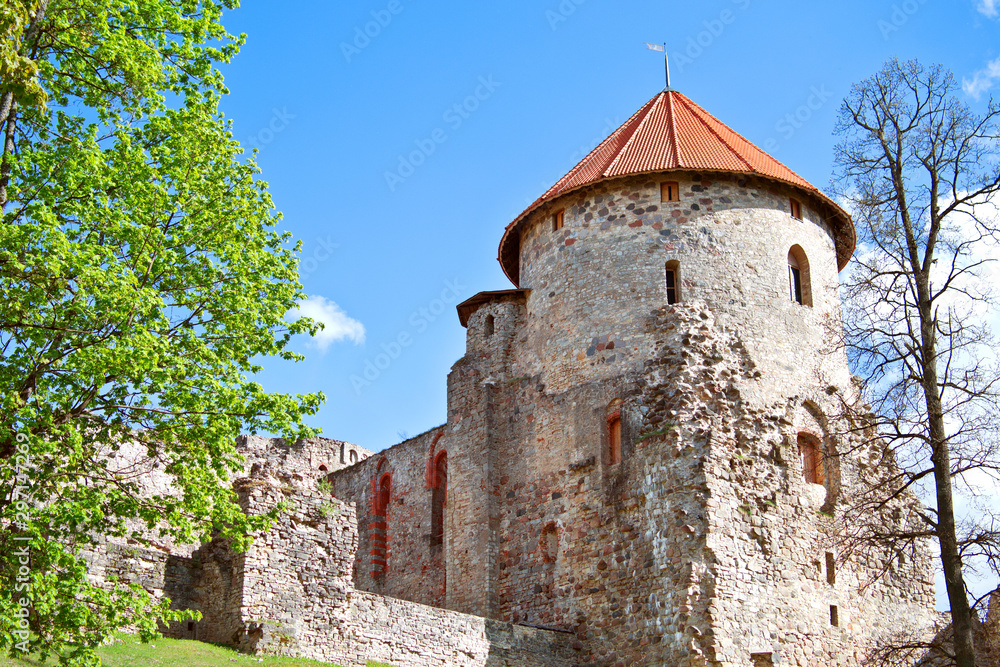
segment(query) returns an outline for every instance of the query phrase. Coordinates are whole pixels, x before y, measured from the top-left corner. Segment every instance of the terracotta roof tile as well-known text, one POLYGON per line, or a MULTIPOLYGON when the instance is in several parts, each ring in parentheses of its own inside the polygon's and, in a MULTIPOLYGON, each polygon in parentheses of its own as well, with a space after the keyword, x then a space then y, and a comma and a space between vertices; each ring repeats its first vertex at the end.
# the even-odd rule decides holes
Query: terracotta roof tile
MULTIPOLYGON (((649 101, 516 218, 507 228, 500 247, 500 261, 507 275, 517 286, 519 269, 516 245, 508 242, 520 237, 519 223, 546 201, 583 186, 606 179, 636 174, 682 169, 755 174, 790 184, 814 193, 837 210, 850 227, 849 216, 811 184, 737 133, 679 92, 666 89, 649 101)), ((853 249, 853 226, 838 251, 842 266, 853 249), (842 247, 847 249, 846 257, 842 256, 842 247)))

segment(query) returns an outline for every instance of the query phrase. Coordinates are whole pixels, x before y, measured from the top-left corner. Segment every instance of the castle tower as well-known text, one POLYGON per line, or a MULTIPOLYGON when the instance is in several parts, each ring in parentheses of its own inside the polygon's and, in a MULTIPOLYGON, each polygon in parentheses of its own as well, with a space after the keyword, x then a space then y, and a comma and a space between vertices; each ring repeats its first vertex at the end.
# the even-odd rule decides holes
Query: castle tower
POLYGON ((515 289, 480 293, 459 306, 460 321, 468 330, 467 353, 449 373, 449 420, 435 447, 447 450, 449 473, 444 547, 445 607, 495 618, 575 632, 582 665, 855 665, 871 640, 926 621, 933 606, 932 570, 927 553, 889 554, 881 564, 863 562, 843 549, 843 508, 871 474, 848 425, 840 421, 841 406, 857 393, 836 333, 840 325, 838 274, 853 253, 855 237, 850 217, 835 202, 684 96, 669 89, 658 94, 505 228, 498 259, 515 289))

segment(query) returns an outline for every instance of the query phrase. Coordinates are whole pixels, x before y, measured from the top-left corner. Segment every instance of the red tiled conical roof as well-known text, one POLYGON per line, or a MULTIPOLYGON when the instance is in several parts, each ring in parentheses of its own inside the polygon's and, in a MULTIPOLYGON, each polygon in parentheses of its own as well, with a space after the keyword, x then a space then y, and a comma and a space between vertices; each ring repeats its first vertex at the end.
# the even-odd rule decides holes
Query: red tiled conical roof
POLYGON ((679 92, 664 90, 649 101, 515 219, 507 228, 501 241, 499 259, 504 270, 515 285, 519 284, 519 252, 521 224, 531 212, 547 201, 592 183, 623 176, 674 170, 704 171, 753 174, 800 188, 821 199, 831 215, 837 243, 838 263, 842 269, 853 251, 855 240, 854 230, 849 215, 811 184, 737 133, 679 92))

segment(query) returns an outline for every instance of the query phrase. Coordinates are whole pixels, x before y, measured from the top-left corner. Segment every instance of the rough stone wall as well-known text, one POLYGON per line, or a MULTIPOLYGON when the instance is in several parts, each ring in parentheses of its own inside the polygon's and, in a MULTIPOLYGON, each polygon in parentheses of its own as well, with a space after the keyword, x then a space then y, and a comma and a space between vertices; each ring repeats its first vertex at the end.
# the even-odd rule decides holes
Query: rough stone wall
POLYGON ((286 508, 278 522, 268 531, 255 537, 253 544, 245 553, 230 553, 223 543, 204 557, 200 586, 203 620, 198 624, 199 639, 232 644, 244 651, 294 655, 323 655, 327 645, 342 640, 350 620, 349 596, 353 589, 351 574, 354 553, 357 547, 356 520, 353 508, 318 491, 291 487, 270 479, 256 477, 237 481, 235 488, 244 511, 254 515, 264 514, 280 503, 286 508))
POLYGON ((550 626, 575 632, 583 664, 688 664, 701 650, 699 640, 706 626, 699 606, 708 594, 704 586, 711 562, 706 561, 703 457, 708 437, 703 433, 692 433, 691 442, 672 448, 665 457, 662 444, 654 438, 642 438, 651 405, 638 400, 644 378, 635 374, 591 381, 562 392, 550 392, 543 375, 510 380, 499 403, 507 407, 505 426, 508 440, 497 460, 503 461, 493 490, 500 503, 499 595, 501 618, 550 626), (622 423, 623 460, 614 465, 608 457, 608 415, 618 409, 622 423), (612 408, 614 398, 623 402, 612 408))
POLYGON ((319 437, 304 440, 288 445, 283 439, 249 435, 242 435, 237 440, 237 450, 246 460, 242 476, 252 475, 255 469, 269 468, 274 471, 279 471, 282 477, 298 485, 310 485, 330 472, 345 468, 372 456, 373 452, 348 442, 319 437))
MULTIPOLYGON (((136 536, 101 538, 97 546, 83 549, 82 554, 88 563, 90 581, 109 588, 114 585, 111 578, 124 583, 138 583, 156 598, 168 597, 174 608, 206 609, 216 604, 221 609, 231 608, 228 598, 240 572, 232 572, 231 563, 215 562, 224 570, 214 574, 201 571, 200 560, 205 551, 214 547, 175 543, 154 529, 150 531, 143 522, 125 521, 125 529, 136 531, 136 536)), ((349 466, 351 460, 363 460, 371 456, 370 451, 350 443, 318 437, 288 445, 281 439, 242 435, 236 442, 237 451, 246 458, 244 469, 233 477, 268 471, 295 485, 311 487, 328 472, 349 466)), ((110 471, 139 485, 139 494, 143 497, 174 494, 171 477, 164 472, 164 460, 149 457, 146 447, 136 443, 122 443, 117 451, 106 451, 110 471)), ((188 639, 201 638, 208 631, 213 641, 226 641, 239 623, 230 619, 209 629, 203 624, 183 622, 171 624, 165 631, 168 636, 188 639)), ((213 612, 217 618, 223 612, 213 612)))
MULTIPOLYGON (((119 584, 138 584, 158 600, 164 597, 170 599, 172 609, 194 608, 196 596, 194 588, 198 579, 197 562, 183 552, 174 553, 167 549, 146 547, 136 544, 127 544, 124 540, 104 539, 96 547, 86 549, 83 554, 88 564, 88 576, 91 582, 109 589, 119 584)), ((172 623, 164 631, 170 636, 182 638, 193 638, 194 634, 186 622, 172 623)))
POLYGON ((331 473, 328 477, 334 497, 356 505, 359 548, 353 558, 354 585, 357 589, 435 606, 445 606, 445 552, 447 545, 431 546, 431 510, 432 492, 428 478, 428 461, 436 454, 447 450, 442 427, 438 427, 381 452, 351 467, 331 473), (385 516, 388 548, 385 574, 377 574, 373 562, 374 555, 373 526, 380 519, 374 515, 378 481, 386 474, 391 475, 391 500, 385 516))
POLYGON ((224 540, 216 539, 202 546, 196 551, 191 560, 192 579, 187 608, 202 612, 201 620, 178 625, 163 633, 172 638, 191 639, 209 642, 235 644, 243 634, 244 629, 240 612, 243 594, 242 554, 234 554, 224 540))
POLYGON ((509 374, 513 359, 524 340, 525 305, 518 300, 502 298, 480 306, 469 323, 469 352, 454 365, 448 377, 449 504, 446 541, 448 548, 447 573, 449 582, 446 603, 447 608, 492 618, 502 618, 500 595, 500 551, 503 538, 500 528, 502 498, 496 490, 496 482, 509 462, 504 459, 517 453, 512 447, 509 420, 520 408, 510 402, 510 388, 520 381, 509 374), (485 322, 488 317, 493 317, 493 333, 489 335, 485 322))
MULTIPOLYGON (((858 664, 854 649, 906 622, 920 622, 934 603, 927 553, 917 553, 898 573, 859 592, 862 574, 872 572, 873 563, 839 562, 836 586, 826 583, 826 552, 839 556, 834 538, 844 526, 822 515, 847 496, 861 475, 849 458, 827 475, 826 486, 805 484, 796 439, 798 430, 816 431, 829 443, 833 437, 819 404, 831 412, 840 401, 827 394, 851 390, 814 381, 788 387, 763 373, 740 335, 719 325, 706 303, 692 301, 659 310, 643 320, 643 333, 653 344, 643 371, 581 384, 561 393, 551 392, 544 373, 531 377, 503 377, 473 339, 470 354, 453 369, 449 390, 492 392, 483 410, 492 413, 489 437, 497 444, 491 490, 481 502, 496 501, 499 536, 498 618, 548 625, 576 632, 584 664, 746 665, 752 654, 771 654, 776 664, 858 664), (621 398, 623 461, 613 466, 607 458, 609 403, 621 398), (838 606, 838 628, 830 626, 830 605, 838 606), (555 527, 555 551, 546 530, 555 527)), ((482 334, 483 311, 469 317, 470 340, 482 334)), ((461 409, 462 421, 470 419, 468 408, 461 409)), ((453 433, 453 450, 463 448, 453 433)))
POLYGON ((340 653, 333 659, 345 667, 364 666, 367 660, 389 663, 395 667, 403 667, 409 665, 451 667, 455 666, 520 667, 566 667, 577 664, 571 635, 501 622, 361 592, 356 592, 352 608, 355 632, 350 645, 351 654, 340 653))
POLYGON ((196 603, 205 616, 197 625, 197 639, 233 645, 246 653, 299 656, 332 662, 345 667, 365 667, 371 660, 388 662, 396 667, 505 666, 570 667, 576 654, 569 635, 475 617, 354 589, 351 574, 357 544, 356 519, 353 507, 316 491, 287 486, 277 480, 257 478, 239 480, 235 486, 242 506, 251 514, 265 513, 281 501, 288 507, 273 528, 257 538, 245 554, 233 554, 221 540, 200 549, 196 603))
MULTIPOLYGON (((829 229, 801 193, 769 181, 743 176, 673 172, 668 175, 631 177, 604 182, 559 198, 535 211, 521 241, 521 288, 530 289, 525 345, 518 352, 512 375, 529 377, 544 371, 548 390, 557 394, 575 385, 632 371, 640 372, 655 343, 644 330, 644 316, 667 303, 664 273, 667 260, 680 261, 681 301, 695 299, 706 303, 722 326, 738 328, 755 362, 772 382, 792 386, 816 381, 815 355, 830 347, 829 329, 840 324, 836 253, 829 229), (813 306, 804 306, 790 301, 788 251, 794 245, 802 246, 808 259, 813 306), (660 202, 659 182, 667 179, 680 182, 680 202, 660 202), (565 209, 565 227, 553 232, 550 215, 560 208, 565 209), (792 218, 788 208, 791 195, 801 200, 803 221, 792 218)), ((847 372, 843 355, 824 358, 822 372, 836 377, 847 372)), ((843 384, 847 379, 832 377, 831 381, 843 384)))

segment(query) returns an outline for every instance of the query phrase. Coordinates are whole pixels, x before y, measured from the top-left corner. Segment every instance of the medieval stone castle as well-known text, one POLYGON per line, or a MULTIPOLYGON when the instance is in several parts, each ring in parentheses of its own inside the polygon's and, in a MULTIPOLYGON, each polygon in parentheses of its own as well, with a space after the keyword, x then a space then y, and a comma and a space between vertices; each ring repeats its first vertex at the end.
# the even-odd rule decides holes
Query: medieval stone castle
MULTIPOLYGON (((233 644, 245 650, 303 655, 353 667, 374 659, 394 665, 651 665, 730 667, 860 665, 874 642, 933 623, 933 562, 923 550, 876 553, 847 550, 844 508, 878 476, 885 463, 843 413, 859 397, 836 333, 839 323, 838 271, 847 264, 856 243, 851 219, 836 203, 677 91, 660 92, 505 228, 498 259, 515 288, 479 293, 458 306, 458 318, 467 331, 467 351, 449 373, 447 423, 379 453, 320 438, 292 445, 253 436, 240 440, 249 475, 234 484, 246 512, 260 512, 283 500, 290 511, 242 555, 217 542, 186 552, 109 546, 94 558, 94 577, 118 573, 203 614, 202 620, 170 628, 173 635, 233 644)), ((903 495, 886 508, 888 520, 905 524, 917 500, 903 495)))

